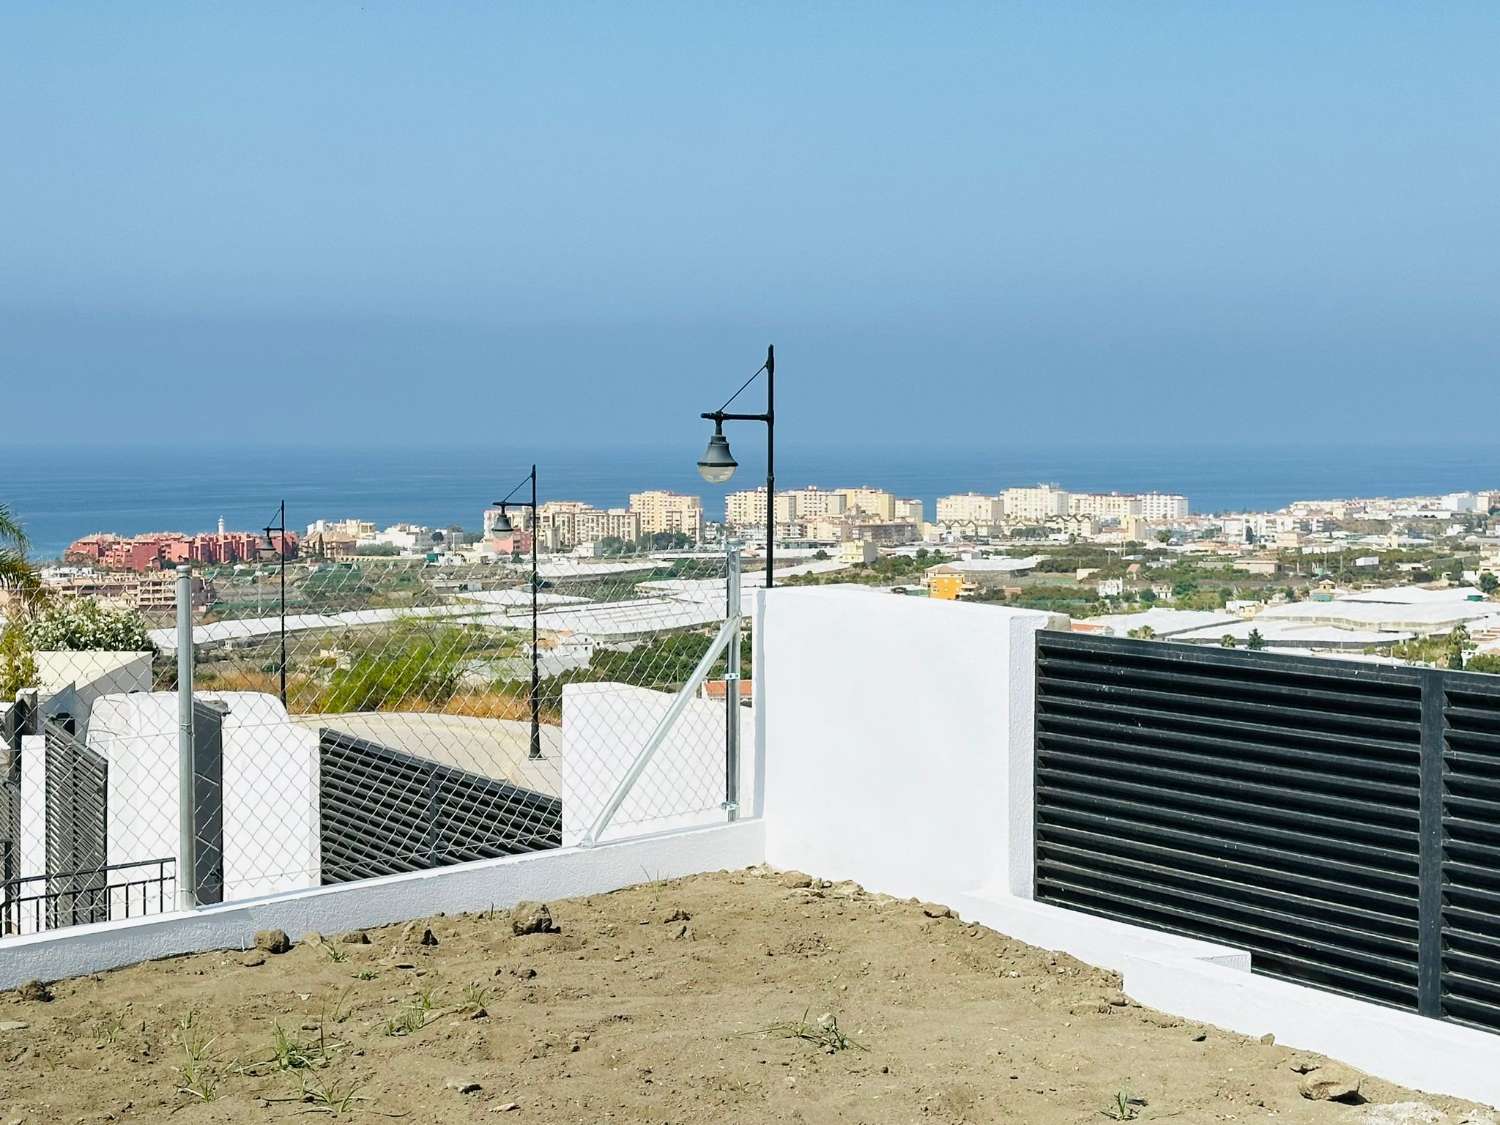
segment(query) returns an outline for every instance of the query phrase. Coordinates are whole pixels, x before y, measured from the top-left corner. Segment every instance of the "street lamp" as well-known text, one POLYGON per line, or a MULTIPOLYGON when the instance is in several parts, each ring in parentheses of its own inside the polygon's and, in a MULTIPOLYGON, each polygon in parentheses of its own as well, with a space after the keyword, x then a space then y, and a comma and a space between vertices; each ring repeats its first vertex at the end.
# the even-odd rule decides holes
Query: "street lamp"
POLYGON ((738 465, 723 434, 722 425, 724 421, 759 421, 767 425, 767 473, 766 484, 767 502, 766 569, 765 584, 768 589, 772 587, 775 531, 774 420, 774 346, 768 346, 765 363, 716 411, 703 413, 700 417, 714 422, 714 431, 698 464, 699 474, 709 484, 724 484, 732 477, 738 465), (767 378, 767 404, 765 413, 754 414, 729 413, 724 410, 764 371, 767 378))
POLYGON ((286 647, 286 548, 285 503, 284 499, 279 503, 277 524, 267 525, 264 530, 267 549, 276 551, 279 556, 280 584, 280 630, 279 685, 280 699, 285 709, 287 702, 287 670, 286 647), (273 541, 271 536, 272 530, 279 531, 279 540, 273 541))
POLYGON ((537 471, 534 463, 527 477, 518 482, 502 500, 496 502, 501 511, 492 525, 492 532, 498 535, 513 533, 514 527, 507 513, 508 505, 530 509, 531 607, 532 626, 531 631, 530 740, 528 759, 537 760, 543 758, 540 735, 540 712, 538 630, 537 513, 537 471), (515 491, 530 481, 530 501, 511 500, 515 491))

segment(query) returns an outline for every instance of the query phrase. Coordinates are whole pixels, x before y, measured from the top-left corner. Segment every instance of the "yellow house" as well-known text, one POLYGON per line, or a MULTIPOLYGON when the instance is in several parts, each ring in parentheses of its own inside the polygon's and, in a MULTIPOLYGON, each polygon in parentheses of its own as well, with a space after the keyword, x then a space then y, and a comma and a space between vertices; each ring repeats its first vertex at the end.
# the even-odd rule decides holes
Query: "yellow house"
POLYGON ((929 592, 929 597, 940 600, 958 600, 962 594, 969 592, 961 575, 939 573, 930 575, 928 580, 929 592))

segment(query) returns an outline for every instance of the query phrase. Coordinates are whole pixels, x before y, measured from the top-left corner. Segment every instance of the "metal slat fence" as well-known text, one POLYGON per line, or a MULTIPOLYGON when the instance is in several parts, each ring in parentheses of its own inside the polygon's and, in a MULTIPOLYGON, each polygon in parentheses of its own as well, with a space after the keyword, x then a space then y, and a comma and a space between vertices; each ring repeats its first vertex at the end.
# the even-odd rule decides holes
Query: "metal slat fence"
POLYGON ((1257 972, 1500 1031, 1500 683, 1495 677, 1054 632, 1039 634, 1036 674, 1036 875, 1039 900, 1247 949, 1257 972))

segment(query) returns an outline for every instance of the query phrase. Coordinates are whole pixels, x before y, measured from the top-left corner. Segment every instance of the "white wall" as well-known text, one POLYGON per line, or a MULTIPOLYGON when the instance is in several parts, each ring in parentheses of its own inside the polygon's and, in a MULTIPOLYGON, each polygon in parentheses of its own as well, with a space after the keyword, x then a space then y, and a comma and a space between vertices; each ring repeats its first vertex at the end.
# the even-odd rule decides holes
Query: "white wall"
POLYGON ((940 897, 998 884, 1015 893, 1030 894, 1032 837, 1031 780, 1035 632, 1055 619, 1046 613, 908 597, 847 586, 775 589, 763 595, 758 607, 757 702, 763 707, 768 861, 834 878, 853 878, 892 894, 940 897))
POLYGON ((1496 1036, 1250 973, 1251 956, 1242 950, 1158 932, 1032 901, 1032 810, 1035 632, 1046 616, 979 605, 931 602, 840 587, 770 590, 758 604, 756 688, 763 724, 765 834, 768 862, 832 879, 853 878, 875 891, 941 901, 970 919, 1042 948, 1059 950, 1122 974, 1125 993, 1144 1004, 1253 1036, 1271 1033, 1284 1045, 1323 1053, 1408 1086, 1500 1104, 1496 1036))
MULTIPOLYGON (((229 708, 223 722, 223 828, 226 901, 317 885, 321 877, 319 838, 319 764, 316 732, 290 722, 278 699, 258 692, 199 693, 202 699, 219 701, 229 708)), ((163 692, 100 697, 95 703, 88 733, 88 745, 109 760, 109 862, 116 863, 178 855, 178 800, 177 695, 163 692)))
MULTIPOLYGON (((674 700, 673 694, 617 683, 566 684, 563 691, 560 795, 563 809, 563 846, 576 845, 614 792, 674 700)), ((611 840, 676 828, 724 823, 725 755, 725 704, 694 699, 688 705, 600 839, 611 840)), ((755 716, 752 708, 740 708, 741 751, 741 807, 748 812, 755 804, 755 716)))
POLYGON ((152 685, 151 652, 75 651, 40 651, 35 654, 43 697, 65 691, 71 686, 75 690, 69 704, 73 717, 78 720, 80 730, 89 716, 92 705, 100 696, 150 691, 152 685))

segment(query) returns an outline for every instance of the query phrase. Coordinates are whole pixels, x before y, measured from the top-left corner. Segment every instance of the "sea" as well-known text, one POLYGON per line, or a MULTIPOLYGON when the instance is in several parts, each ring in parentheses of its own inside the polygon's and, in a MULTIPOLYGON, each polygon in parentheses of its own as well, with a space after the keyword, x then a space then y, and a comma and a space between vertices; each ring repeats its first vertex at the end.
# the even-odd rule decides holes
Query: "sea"
MULTIPOLYGON (((522 481, 533 462, 538 465, 539 499, 573 499, 604 507, 625 506, 629 493, 656 487, 701 495, 709 519, 722 514, 722 492, 764 482, 764 457, 736 442, 741 468, 728 486, 708 486, 696 475, 697 446, 529 450, 508 444, 493 449, 392 447, 271 449, 245 445, 173 450, 154 448, 0 448, 0 498, 26 529, 35 559, 57 558, 73 539, 92 532, 208 531, 222 518, 230 530, 258 530, 275 521, 278 504, 285 499, 288 527, 300 532, 315 519, 363 518, 382 526, 404 521, 429 526, 479 528, 482 510, 522 481)), ((1162 491, 1186 494, 1194 512, 1274 510, 1301 498, 1426 495, 1469 489, 1500 489, 1500 444, 1486 447, 1272 447, 1251 443, 1184 447, 1164 440, 1114 448, 1093 446, 891 447, 777 449, 777 487, 873 485, 923 500, 930 519, 938 496, 967 491, 987 492, 1044 481, 1077 491, 1162 491)))

